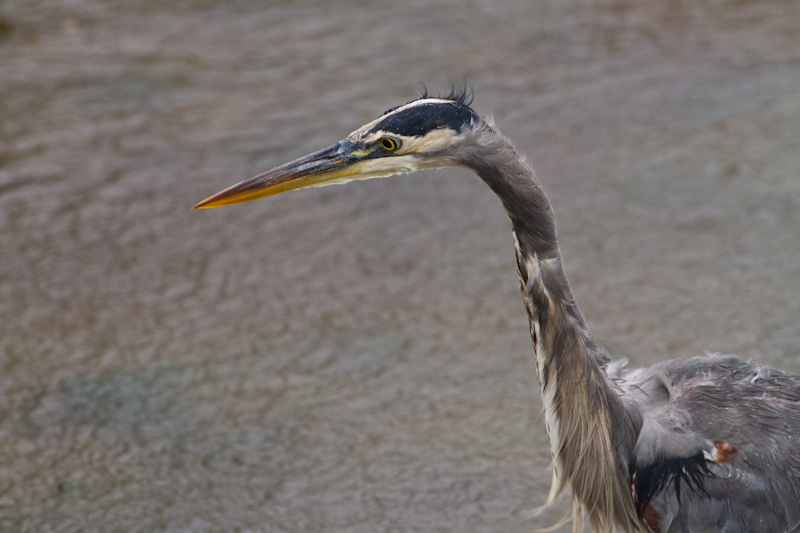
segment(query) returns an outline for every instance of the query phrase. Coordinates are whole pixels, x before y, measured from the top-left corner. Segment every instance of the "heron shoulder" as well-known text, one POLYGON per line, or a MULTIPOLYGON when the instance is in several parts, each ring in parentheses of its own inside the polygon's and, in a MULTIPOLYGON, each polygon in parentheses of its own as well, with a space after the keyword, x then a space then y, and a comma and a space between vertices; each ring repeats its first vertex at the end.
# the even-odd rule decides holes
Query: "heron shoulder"
POLYGON ((610 376, 620 389, 625 405, 642 420, 631 460, 632 488, 640 501, 652 502, 662 517, 662 526, 691 517, 693 526, 711 518, 714 524, 733 523, 756 504, 774 508, 775 513, 769 527, 785 528, 787 524, 800 525, 800 502, 783 496, 800 492, 800 435, 793 434, 793 428, 800 427, 800 377, 790 376, 778 370, 744 361, 733 356, 714 354, 700 357, 662 362, 649 368, 626 371, 619 365, 609 365, 610 376))

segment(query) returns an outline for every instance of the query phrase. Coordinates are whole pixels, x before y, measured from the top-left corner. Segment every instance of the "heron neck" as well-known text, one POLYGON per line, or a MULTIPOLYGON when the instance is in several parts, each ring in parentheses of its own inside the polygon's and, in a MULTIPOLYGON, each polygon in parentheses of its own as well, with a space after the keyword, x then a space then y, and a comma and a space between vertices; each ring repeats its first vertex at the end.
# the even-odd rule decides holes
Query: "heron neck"
MULTIPOLYGON (((473 154, 473 159, 463 162, 475 171, 500 199, 512 223, 521 288, 531 322, 531 332, 537 357, 542 356, 549 360, 562 359, 587 359, 588 365, 602 371, 608 362, 608 355, 594 340, 576 303, 563 267, 556 234, 555 220, 550 202, 531 169, 522 161, 509 141, 498 133, 493 143, 481 146, 481 152, 473 154)), ((540 373, 540 378, 546 381, 551 372, 540 373)))
POLYGON ((556 235, 555 221, 550 203, 532 171, 520 158, 508 140, 498 134, 492 143, 481 145, 480 152, 464 163, 475 171, 500 198, 512 223, 516 249, 516 260, 523 298, 528 314, 547 429, 554 461, 553 481, 547 504, 551 504, 566 485, 572 488, 574 518, 579 521, 582 507, 587 510, 594 530, 607 530, 615 523, 632 532, 641 527, 628 489, 627 466, 622 464, 622 448, 632 447, 634 440, 633 430, 620 399, 607 380, 605 369, 609 359, 607 354, 594 340, 575 301, 563 267, 556 235))

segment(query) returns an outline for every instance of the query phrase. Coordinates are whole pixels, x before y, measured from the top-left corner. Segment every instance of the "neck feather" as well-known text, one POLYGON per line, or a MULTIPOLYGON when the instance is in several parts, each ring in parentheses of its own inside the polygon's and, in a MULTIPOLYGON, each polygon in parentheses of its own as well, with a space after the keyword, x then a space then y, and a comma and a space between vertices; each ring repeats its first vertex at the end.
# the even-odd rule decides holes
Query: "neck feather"
POLYGON ((512 222, 516 251, 516 260, 523 299, 528 313, 547 428, 554 464, 553 479, 547 505, 551 504, 568 484, 572 489, 574 526, 579 526, 585 509, 595 531, 607 531, 616 526, 630 532, 642 529, 631 495, 625 451, 632 449, 634 433, 621 401, 608 381, 605 370, 608 359, 606 352, 595 342, 573 297, 562 263, 557 241, 554 217, 549 201, 530 168, 520 159, 510 142, 496 132, 489 142, 475 143, 476 149, 461 162, 475 171, 500 198, 512 222))

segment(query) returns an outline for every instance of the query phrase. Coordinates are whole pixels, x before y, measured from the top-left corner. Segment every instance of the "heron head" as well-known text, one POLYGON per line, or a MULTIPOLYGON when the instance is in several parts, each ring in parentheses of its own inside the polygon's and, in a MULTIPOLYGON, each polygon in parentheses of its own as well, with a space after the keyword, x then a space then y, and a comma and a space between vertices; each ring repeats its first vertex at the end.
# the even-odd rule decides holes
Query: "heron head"
POLYGON ((482 121, 470 107, 471 94, 464 91, 444 97, 423 97, 389 110, 375 120, 359 128, 338 143, 280 166, 221 191, 197 204, 194 208, 207 208, 243 202, 301 188, 343 183, 354 180, 382 177, 428 169, 460 165, 455 157, 467 135, 482 121))

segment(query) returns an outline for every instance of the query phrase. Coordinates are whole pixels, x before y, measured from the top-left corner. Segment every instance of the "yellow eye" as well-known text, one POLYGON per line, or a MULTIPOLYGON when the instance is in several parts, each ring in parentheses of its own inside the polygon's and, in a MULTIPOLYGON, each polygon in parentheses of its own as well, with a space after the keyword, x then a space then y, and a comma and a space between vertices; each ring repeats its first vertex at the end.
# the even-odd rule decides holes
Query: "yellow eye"
POLYGON ((383 148, 389 151, 395 151, 398 147, 398 142, 391 138, 381 138, 379 142, 383 148))

